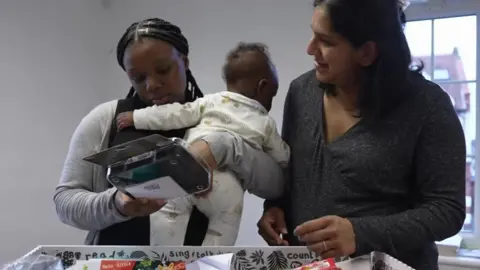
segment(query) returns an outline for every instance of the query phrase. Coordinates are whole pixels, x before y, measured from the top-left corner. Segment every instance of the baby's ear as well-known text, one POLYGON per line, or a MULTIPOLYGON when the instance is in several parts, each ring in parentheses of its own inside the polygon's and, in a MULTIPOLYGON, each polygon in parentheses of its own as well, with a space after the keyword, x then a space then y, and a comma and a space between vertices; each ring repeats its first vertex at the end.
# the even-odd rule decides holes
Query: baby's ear
POLYGON ((184 63, 185 67, 185 70, 188 70, 189 68, 189 60, 188 56, 182 55, 182 59, 184 63))
POLYGON ((265 90, 268 85, 268 80, 264 78, 260 80, 257 85, 257 91, 259 92, 261 92, 265 91, 265 90))

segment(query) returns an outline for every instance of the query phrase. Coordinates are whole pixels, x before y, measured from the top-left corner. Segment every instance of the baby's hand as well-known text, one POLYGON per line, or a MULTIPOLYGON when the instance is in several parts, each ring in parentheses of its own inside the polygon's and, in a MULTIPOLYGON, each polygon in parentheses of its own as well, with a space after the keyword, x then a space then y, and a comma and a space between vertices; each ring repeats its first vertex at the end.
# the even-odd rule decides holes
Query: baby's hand
POLYGON ((133 116, 133 112, 125 112, 118 114, 118 115, 116 119, 117 123, 117 129, 120 130, 134 125, 133 116))

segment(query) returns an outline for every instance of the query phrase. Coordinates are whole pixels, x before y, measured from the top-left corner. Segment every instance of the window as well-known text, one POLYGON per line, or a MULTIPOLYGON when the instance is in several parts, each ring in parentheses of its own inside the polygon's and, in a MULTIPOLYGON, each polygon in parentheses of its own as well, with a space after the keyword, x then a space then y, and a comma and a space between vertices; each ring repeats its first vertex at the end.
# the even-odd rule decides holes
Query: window
POLYGON ((423 70, 422 75, 428 80, 432 80, 432 78, 429 73, 428 73, 424 71, 423 70))
POLYGON ((424 77, 440 85, 450 96, 464 129, 467 148, 466 171, 466 195, 467 215, 462 232, 464 236, 480 236, 479 222, 480 218, 480 211, 474 208, 480 198, 480 187, 475 185, 477 167, 475 162, 477 149, 475 145, 477 129, 476 121, 477 115, 477 107, 476 103, 477 97, 477 15, 448 17, 411 21, 406 24, 405 33, 411 50, 414 64, 424 64, 424 77))
POLYGON ((434 75, 435 80, 449 80, 450 78, 450 74, 448 69, 446 68, 441 68, 439 69, 435 69, 434 72, 433 77, 434 75))

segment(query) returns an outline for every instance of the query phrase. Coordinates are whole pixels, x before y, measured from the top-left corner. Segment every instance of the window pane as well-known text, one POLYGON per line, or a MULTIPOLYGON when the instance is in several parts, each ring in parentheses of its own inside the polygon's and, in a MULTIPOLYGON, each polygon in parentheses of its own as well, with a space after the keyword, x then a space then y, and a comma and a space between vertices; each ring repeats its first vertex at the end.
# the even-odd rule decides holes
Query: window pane
POLYGON ((475 153, 476 131, 476 83, 471 83, 467 84, 461 83, 452 84, 444 83, 440 85, 450 96, 458 115, 464 129, 467 150, 466 179, 466 195, 467 215, 463 229, 466 232, 473 232, 474 228, 474 213, 475 191, 475 153))
MULTIPOLYGON (((424 65, 430 67, 433 52, 432 51, 432 20, 423 20, 421 21, 417 21, 407 22, 405 29, 405 33, 411 52, 414 64, 420 64, 422 61, 424 65)), ((428 79, 432 79, 432 75, 429 69, 425 68, 424 76, 428 79)))
MULTIPOLYGON (((435 68, 433 72, 433 80, 439 81, 448 80, 453 81, 476 80, 476 53, 477 45, 476 16, 463 16, 461 17, 434 19, 434 40, 435 68)), ((431 67, 429 66, 427 72, 431 73, 431 67)))

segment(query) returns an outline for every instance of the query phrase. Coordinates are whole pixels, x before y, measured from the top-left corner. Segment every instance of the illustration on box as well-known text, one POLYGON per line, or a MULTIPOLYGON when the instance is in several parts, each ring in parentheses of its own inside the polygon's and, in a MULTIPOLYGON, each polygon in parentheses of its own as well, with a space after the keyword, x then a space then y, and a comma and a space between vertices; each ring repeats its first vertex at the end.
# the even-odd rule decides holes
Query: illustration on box
MULTIPOLYGON (((233 254, 224 254, 222 255, 217 255, 203 258, 188 264, 184 262, 164 262, 146 259, 147 260, 127 260, 95 259, 84 261, 77 261, 76 264, 66 270, 232 270, 232 263, 233 254)), ((333 258, 324 260, 312 263, 293 269, 294 270, 339 270, 333 258)))
MULTIPOLYGON (((234 269, 249 270, 275 270, 294 269, 306 264, 321 260, 305 248, 274 248, 270 247, 260 248, 247 248, 233 247, 229 248, 187 247, 120 247, 116 248, 96 246, 73 246, 69 247, 49 246, 42 246, 39 250, 42 254, 60 257, 65 267, 72 266, 77 260, 108 259, 138 260, 147 259, 169 262, 181 261, 189 263, 204 257, 221 254, 234 253, 232 264, 234 269)), ((349 258, 336 258, 335 262, 347 261, 349 258)))
MULTIPOLYGON (((205 257, 223 254, 232 254, 233 256, 231 263, 233 269, 244 270, 289 270, 304 266, 311 263, 321 261, 321 259, 317 257, 305 247, 164 247, 145 247, 123 246, 119 247, 99 246, 40 246, 28 254, 37 256, 41 254, 59 257, 66 268, 75 264, 76 260, 81 261, 96 259, 139 260, 151 260, 163 262, 184 262, 188 264, 205 257)), ((350 259, 346 257, 333 259, 337 267, 343 270, 349 270, 353 269, 358 270, 368 269, 375 270, 385 269, 392 270, 415 270, 387 254, 379 252, 372 252, 369 256, 360 258, 350 259)))
POLYGON ((110 260, 92 259, 94 260, 83 261, 79 260, 71 267, 66 270, 132 270, 188 270, 187 266, 185 262, 164 262, 153 260, 110 260))

